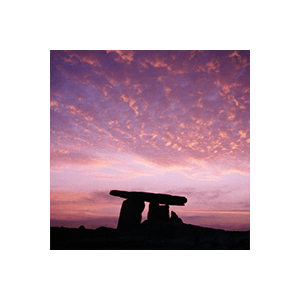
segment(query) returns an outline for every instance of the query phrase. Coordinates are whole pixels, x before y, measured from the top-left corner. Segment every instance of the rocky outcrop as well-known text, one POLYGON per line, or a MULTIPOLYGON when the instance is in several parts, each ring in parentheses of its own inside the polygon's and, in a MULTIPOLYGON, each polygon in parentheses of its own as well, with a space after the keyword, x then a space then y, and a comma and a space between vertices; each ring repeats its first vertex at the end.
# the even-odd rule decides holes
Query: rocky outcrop
POLYGON ((182 223, 184 222, 177 216, 177 215, 174 211, 171 211, 171 216, 170 221, 174 223, 179 223, 177 224, 182 223))

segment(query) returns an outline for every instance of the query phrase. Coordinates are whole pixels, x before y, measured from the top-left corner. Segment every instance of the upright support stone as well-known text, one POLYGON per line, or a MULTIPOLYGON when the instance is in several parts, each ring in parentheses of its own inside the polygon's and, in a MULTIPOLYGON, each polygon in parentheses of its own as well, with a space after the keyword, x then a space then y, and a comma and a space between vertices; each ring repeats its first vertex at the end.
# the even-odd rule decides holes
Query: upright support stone
POLYGON ((169 219, 169 205, 159 205, 159 203, 154 201, 149 203, 149 208, 147 218, 150 221, 168 221, 169 219))
POLYGON ((130 230, 135 228, 138 227, 141 222, 142 218, 142 213, 144 209, 145 205, 143 200, 129 198, 129 199, 123 201, 119 217, 117 229, 126 230, 130 230))

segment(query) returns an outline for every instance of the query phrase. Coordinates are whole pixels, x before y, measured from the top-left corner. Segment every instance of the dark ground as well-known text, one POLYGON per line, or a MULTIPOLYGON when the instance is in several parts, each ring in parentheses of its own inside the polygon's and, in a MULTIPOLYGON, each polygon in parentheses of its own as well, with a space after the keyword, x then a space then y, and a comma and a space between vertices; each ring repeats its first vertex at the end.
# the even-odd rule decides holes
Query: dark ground
POLYGON ((126 232, 111 228, 104 227, 100 227, 96 229, 86 229, 82 226, 78 228, 50 227, 50 250, 250 250, 250 231, 228 231, 213 229, 182 223, 160 222, 153 223, 145 220, 137 229, 126 232))

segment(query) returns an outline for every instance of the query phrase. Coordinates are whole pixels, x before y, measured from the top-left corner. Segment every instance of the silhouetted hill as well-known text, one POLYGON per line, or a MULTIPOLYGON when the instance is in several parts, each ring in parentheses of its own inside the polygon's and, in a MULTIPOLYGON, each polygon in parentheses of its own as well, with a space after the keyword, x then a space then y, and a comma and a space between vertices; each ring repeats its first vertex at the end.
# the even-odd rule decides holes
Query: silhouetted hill
POLYGON ((250 250, 250 231, 228 231, 208 228, 187 224, 180 222, 153 222, 146 220, 135 229, 129 231, 125 231, 104 227, 100 227, 96 229, 85 229, 83 225, 78 228, 50 227, 50 249, 53 250, 250 250))

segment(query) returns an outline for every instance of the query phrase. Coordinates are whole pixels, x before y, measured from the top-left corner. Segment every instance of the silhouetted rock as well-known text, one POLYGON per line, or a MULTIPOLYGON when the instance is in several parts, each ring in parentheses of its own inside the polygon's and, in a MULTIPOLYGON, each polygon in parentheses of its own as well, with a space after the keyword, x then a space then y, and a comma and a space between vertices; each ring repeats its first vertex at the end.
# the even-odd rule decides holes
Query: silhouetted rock
POLYGON ((85 229, 84 225, 82 225, 77 229, 81 230, 85 230, 85 229))
POLYGON ((142 218, 142 213, 144 209, 145 205, 143 200, 129 198, 129 199, 123 201, 122 205, 118 222, 118 226, 117 229, 126 230, 137 228, 141 222, 142 218))
POLYGON ((115 190, 110 190, 110 195, 128 199, 128 198, 146 201, 149 202, 156 202, 160 204, 176 205, 183 206, 184 206, 187 201, 188 200, 184 197, 180 196, 176 196, 165 194, 161 194, 142 192, 131 192, 115 190))
POLYGON ((158 202, 156 202, 152 201, 151 203, 150 201, 149 208, 147 218, 150 221, 168 221, 169 219, 169 205, 159 205, 158 202))
POLYGON ((176 223, 184 223, 182 221, 177 215, 174 211, 171 211, 171 216, 170 221, 176 223))

